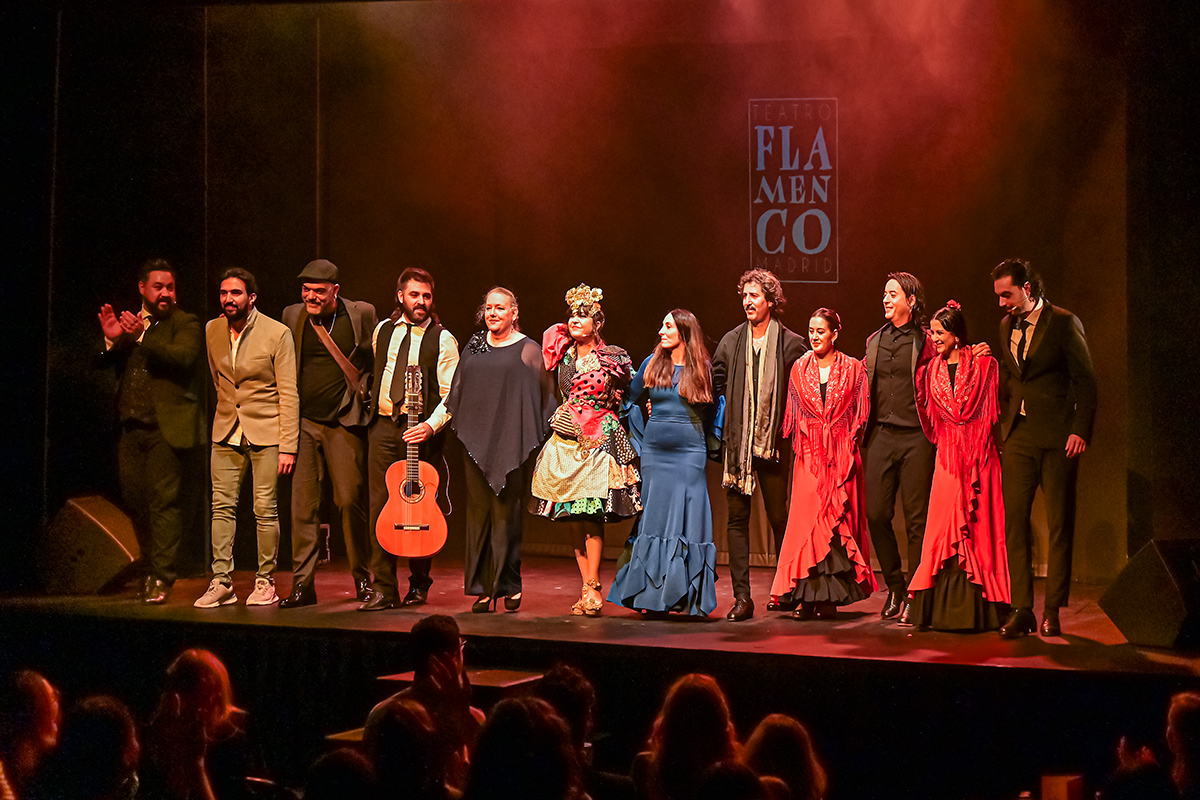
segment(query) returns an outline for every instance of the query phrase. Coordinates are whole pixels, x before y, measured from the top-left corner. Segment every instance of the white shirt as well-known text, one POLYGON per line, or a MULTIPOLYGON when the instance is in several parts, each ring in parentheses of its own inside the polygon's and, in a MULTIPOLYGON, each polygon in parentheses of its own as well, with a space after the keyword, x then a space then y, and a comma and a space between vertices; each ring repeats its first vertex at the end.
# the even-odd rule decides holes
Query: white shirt
MULTIPOLYGON (((1026 326, 1024 333, 1025 343, 1023 357, 1027 358, 1033 340, 1033 336, 1043 308, 1043 300, 1039 298, 1034 308, 1024 319, 1026 326)), ((1019 324, 1014 324, 1010 337, 1010 352, 1016 362, 1021 363, 1021 358, 1018 357, 1018 346, 1022 337, 1022 331, 1019 324)), ((1025 417, 1025 405, 1023 400, 1018 414, 1025 417)))
MULTIPOLYGON (((391 389, 399 349, 404 337, 403 326, 412 325, 407 363, 413 365, 418 363, 421 344, 426 331, 433 320, 427 318, 421 325, 413 324, 403 315, 390 336, 379 392, 378 404, 380 416, 391 416, 393 412, 391 389)), ((436 371, 441 401, 426 420, 434 432, 441 430, 449 420, 451 415, 446 409, 445 403, 459 359, 458 345, 453 335, 443 328, 439 340, 439 350, 436 371)), ((377 350, 379 330, 388 319, 378 324, 372 336, 373 352, 377 350)), ((402 407, 401 412, 406 412, 406 408, 402 407)))

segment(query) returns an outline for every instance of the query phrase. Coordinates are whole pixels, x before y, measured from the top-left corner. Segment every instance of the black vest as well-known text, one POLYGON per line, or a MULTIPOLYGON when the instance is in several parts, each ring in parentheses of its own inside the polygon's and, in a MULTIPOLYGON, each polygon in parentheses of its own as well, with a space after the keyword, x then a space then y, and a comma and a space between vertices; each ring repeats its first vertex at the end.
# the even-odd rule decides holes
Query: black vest
MULTIPOLYGON (((418 417, 420 422, 426 420, 441 401, 440 389, 437 377, 437 366, 440 350, 440 334, 443 329, 437 322, 431 322, 424 334, 418 355, 418 364, 421 368, 423 408, 418 417)), ((396 323, 389 319, 381 325, 376 341, 376 350, 375 355, 372 417, 379 414, 379 401, 384 370, 391 338, 396 328, 396 323)), ((396 363, 392 377, 394 387, 397 380, 403 385, 405 368, 407 364, 408 352, 397 352, 396 363)))

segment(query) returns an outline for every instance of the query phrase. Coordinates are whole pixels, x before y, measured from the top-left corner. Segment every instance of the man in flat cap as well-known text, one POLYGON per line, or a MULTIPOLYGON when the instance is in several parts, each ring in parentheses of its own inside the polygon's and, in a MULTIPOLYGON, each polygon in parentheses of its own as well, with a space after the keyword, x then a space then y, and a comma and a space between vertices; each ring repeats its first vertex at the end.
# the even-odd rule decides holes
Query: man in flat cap
POLYGON ((318 554, 322 484, 326 474, 332 483, 333 499, 341 515, 343 535, 358 602, 366 601, 370 587, 371 538, 368 529, 365 473, 367 406, 373 360, 372 337, 377 315, 372 304, 339 297, 339 269, 328 260, 320 259, 309 262, 299 274, 302 302, 284 308, 281 320, 292 332, 295 341, 300 405, 300 435, 292 488, 292 542, 293 576, 292 593, 279 604, 284 609, 316 604, 314 576, 318 554))

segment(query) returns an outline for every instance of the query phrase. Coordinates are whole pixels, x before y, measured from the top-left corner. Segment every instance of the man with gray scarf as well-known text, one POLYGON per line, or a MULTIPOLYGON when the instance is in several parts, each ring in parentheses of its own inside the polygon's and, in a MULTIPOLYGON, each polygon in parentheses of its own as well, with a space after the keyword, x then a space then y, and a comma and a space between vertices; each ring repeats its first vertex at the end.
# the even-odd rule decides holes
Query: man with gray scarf
POLYGON ((743 273, 737 286, 747 320, 723 336, 712 359, 714 397, 724 397, 725 405, 722 439, 723 486, 727 489, 728 514, 727 533, 731 578, 736 599, 726 618, 736 622, 750 619, 754 612, 749 576, 750 557, 749 526, 752 496, 756 486, 761 488, 777 554, 786 530, 791 448, 780 432, 791 365, 808 349, 805 340, 776 319, 786 305, 781 283, 772 272, 757 268, 743 273))

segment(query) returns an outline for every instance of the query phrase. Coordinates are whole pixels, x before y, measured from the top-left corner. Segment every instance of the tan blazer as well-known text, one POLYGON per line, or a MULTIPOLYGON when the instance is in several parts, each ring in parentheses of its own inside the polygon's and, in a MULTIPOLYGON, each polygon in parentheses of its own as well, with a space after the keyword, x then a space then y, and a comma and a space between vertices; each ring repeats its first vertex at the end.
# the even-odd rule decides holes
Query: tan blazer
POLYGON ((254 445, 265 446, 278 445, 282 454, 297 453, 299 432, 299 408, 295 348, 291 332, 285 325, 252 309, 238 346, 236 369, 231 363, 231 349, 228 320, 222 316, 207 322, 206 333, 209 365, 216 388, 217 403, 212 432, 212 442, 224 442, 241 422, 244 438, 254 445))

